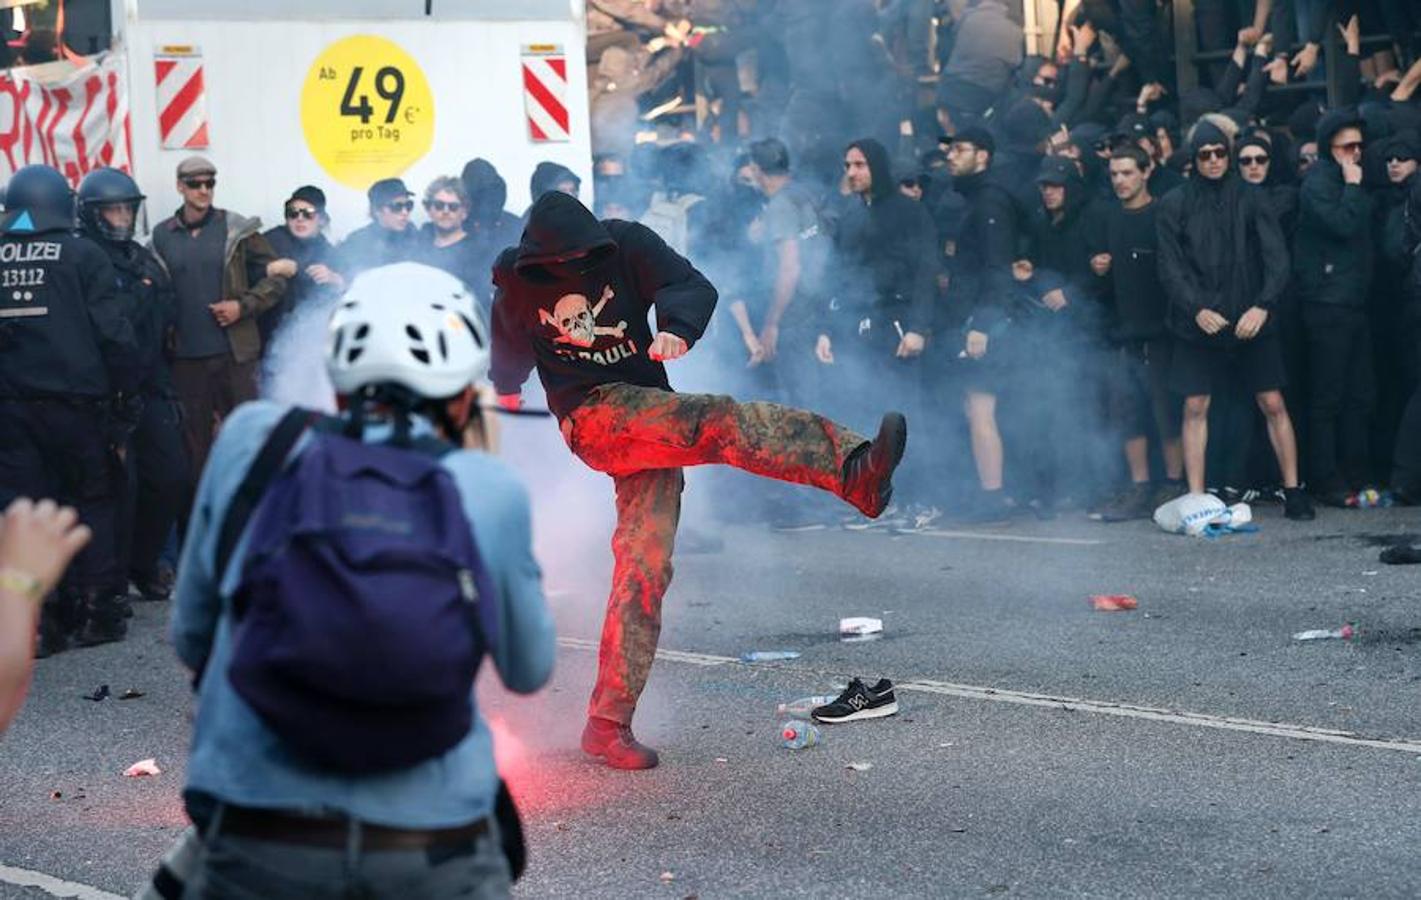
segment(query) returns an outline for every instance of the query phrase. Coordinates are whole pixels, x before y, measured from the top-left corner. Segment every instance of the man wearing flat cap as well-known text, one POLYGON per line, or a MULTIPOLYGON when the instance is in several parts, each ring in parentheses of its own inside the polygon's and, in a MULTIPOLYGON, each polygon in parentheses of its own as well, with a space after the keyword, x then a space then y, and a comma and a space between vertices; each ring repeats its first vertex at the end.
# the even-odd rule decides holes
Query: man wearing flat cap
POLYGON ((261 233, 261 221, 213 206, 217 167, 203 156, 190 156, 177 165, 177 189, 183 200, 182 206, 154 229, 151 246, 170 274, 177 300, 176 341, 173 378, 185 419, 184 429, 194 473, 202 471, 219 422, 237 405, 257 397, 257 368, 263 347, 257 317, 280 303, 287 285, 284 278, 267 274, 267 266, 277 257, 261 233))

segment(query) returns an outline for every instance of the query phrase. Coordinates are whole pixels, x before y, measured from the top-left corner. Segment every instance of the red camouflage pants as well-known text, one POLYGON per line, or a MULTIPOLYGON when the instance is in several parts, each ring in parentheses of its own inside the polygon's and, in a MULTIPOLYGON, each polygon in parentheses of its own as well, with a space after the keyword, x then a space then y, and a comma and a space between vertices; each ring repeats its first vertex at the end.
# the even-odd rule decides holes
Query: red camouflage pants
POLYGON ((654 388, 617 384, 597 387, 560 425, 571 451, 592 468, 614 477, 618 523, 613 536, 614 574, 600 645, 598 675, 589 706, 589 715, 629 724, 653 662, 661 625, 661 604, 673 574, 672 557, 684 482, 681 467, 713 463, 730 465, 756 475, 812 486, 841 495, 843 462, 867 439, 819 415, 770 403, 739 403, 729 396, 674 393, 654 388))

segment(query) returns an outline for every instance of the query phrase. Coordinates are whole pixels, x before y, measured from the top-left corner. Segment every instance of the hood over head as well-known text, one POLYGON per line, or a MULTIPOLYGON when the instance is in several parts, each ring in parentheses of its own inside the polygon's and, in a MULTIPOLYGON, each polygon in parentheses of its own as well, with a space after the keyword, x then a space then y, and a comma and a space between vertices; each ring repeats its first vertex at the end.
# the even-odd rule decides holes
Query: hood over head
POLYGON ((1013 148, 1026 149, 1034 149, 1051 134, 1051 118, 1038 103, 1029 99, 1023 99, 1014 104, 1007 112, 1002 122, 1002 131, 1007 143, 1013 148))
POLYGON ((566 166, 545 160, 537 165, 530 179, 530 195, 535 202, 544 194, 555 190, 558 183, 571 180, 580 189, 581 179, 566 166))
POLYGON ((590 270, 616 251, 617 245, 604 225, 576 198, 558 191, 548 191, 536 199, 529 212, 517 253, 515 269, 522 273, 530 269, 576 260, 585 260, 584 270, 590 270))
POLYGON ((848 145, 849 149, 858 149, 866 157, 872 177, 870 195, 873 200, 880 200, 891 195, 897 188, 896 178, 894 178, 889 154, 882 144, 871 138, 866 138, 855 141, 848 145))
POLYGON ((1385 163, 1392 158, 1415 160, 1421 160, 1421 136, 1412 131, 1402 131, 1390 137, 1379 147, 1377 156, 1385 163))
POLYGON ((1149 123, 1154 130, 1164 129, 1173 137, 1177 138, 1179 123, 1173 113, 1168 110, 1156 110, 1148 116, 1149 123))
POLYGON ((1268 174, 1263 183, 1266 187, 1283 182, 1283 174, 1292 171, 1283 148, 1276 146, 1271 135, 1263 131, 1253 131, 1240 139, 1234 149, 1236 157, 1241 156, 1247 147, 1259 147, 1269 156, 1268 174))
POLYGON ((1233 154, 1232 138, 1220 125, 1206 118, 1200 120, 1190 132, 1189 141, 1189 151, 1191 159, 1197 157, 1200 150, 1207 145, 1221 144, 1229 150, 1231 158, 1233 154))
POLYGON ((1366 134, 1366 121, 1353 109, 1337 109, 1329 111, 1321 117, 1316 126, 1316 139, 1318 146, 1319 159, 1331 158, 1330 153, 1331 142, 1338 132, 1349 127, 1356 127, 1366 134))
POLYGON ((506 182, 491 163, 481 158, 476 158, 465 165, 460 176, 470 203, 470 214, 473 219, 482 222, 490 222, 496 219, 504 210, 507 198, 506 182))

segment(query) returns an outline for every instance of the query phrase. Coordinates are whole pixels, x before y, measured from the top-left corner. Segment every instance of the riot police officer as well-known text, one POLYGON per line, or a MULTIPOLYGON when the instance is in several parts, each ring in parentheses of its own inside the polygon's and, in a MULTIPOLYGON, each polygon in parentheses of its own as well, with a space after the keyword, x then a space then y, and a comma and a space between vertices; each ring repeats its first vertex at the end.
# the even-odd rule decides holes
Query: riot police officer
POLYGON ((133 179, 118 169, 102 168, 89 173, 80 184, 78 195, 80 231, 105 251, 116 273, 115 289, 120 303, 133 328, 138 351, 139 380, 135 398, 128 403, 136 423, 125 447, 125 494, 119 517, 119 551, 128 576, 145 600, 167 600, 173 587, 173 569, 159 558, 179 513, 187 487, 189 464, 181 430, 181 418, 172 381, 169 356, 176 319, 175 295, 165 269, 152 253, 132 239, 144 197, 133 179))
POLYGON ((94 535, 90 544, 76 559, 58 593, 42 610, 40 654, 47 655, 67 647, 71 639, 85 646, 122 639, 126 632, 127 586, 116 552, 114 402, 137 387, 137 350, 131 324, 122 311, 114 290, 116 275, 102 250, 73 231, 73 193, 63 176, 47 166, 31 165, 18 170, 7 186, 5 212, 0 218, 0 502, 19 495, 48 496, 75 507, 94 535))

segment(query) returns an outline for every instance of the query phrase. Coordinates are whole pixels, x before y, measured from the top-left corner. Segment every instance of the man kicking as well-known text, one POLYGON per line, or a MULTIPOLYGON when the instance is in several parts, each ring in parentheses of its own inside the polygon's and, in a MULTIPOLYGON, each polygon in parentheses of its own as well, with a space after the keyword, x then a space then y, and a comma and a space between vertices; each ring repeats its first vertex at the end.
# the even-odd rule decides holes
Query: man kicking
POLYGON ((881 515, 892 494, 891 478, 906 449, 906 421, 900 413, 886 413, 874 441, 813 413, 766 403, 739 403, 727 396, 672 393, 662 362, 682 357, 707 327, 718 292, 703 275, 645 226, 618 220, 599 221, 573 197, 555 192, 541 196, 531 209, 520 246, 505 250, 495 266, 492 380, 504 407, 517 408, 523 383, 535 365, 568 447, 587 465, 614 478, 618 522, 613 537, 614 577, 601 640, 598 673, 582 738, 583 750, 617 768, 642 769, 657 765, 657 752, 634 739, 630 725, 653 660, 660 632, 662 599, 672 577, 671 559, 679 516, 684 466, 715 463, 832 492, 871 518, 881 515), (652 309, 657 321, 654 335, 647 319, 652 309))

